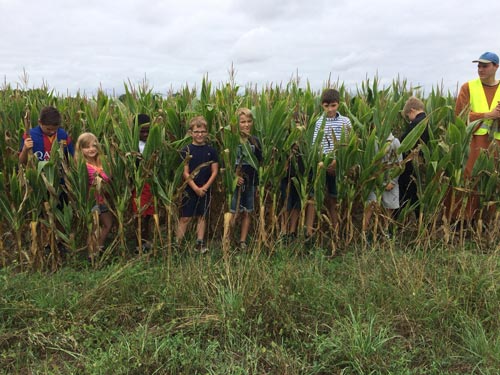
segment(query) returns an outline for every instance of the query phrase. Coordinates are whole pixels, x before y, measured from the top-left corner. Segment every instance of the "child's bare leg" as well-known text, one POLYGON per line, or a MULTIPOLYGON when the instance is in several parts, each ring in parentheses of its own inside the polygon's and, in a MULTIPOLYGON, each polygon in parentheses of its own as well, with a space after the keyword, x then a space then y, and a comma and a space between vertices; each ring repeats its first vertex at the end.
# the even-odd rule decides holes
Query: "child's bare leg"
POLYGON ((337 212, 337 199, 332 197, 327 197, 326 200, 327 207, 328 209, 328 213, 332 224, 332 228, 333 228, 335 235, 336 233, 337 235, 339 222, 337 212))
POLYGON ((250 227, 250 223, 251 219, 249 213, 245 211, 241 213, 242 218, 241 225, 240 242, 246 242, 250 227))
POLYGON ((100 231, 99 235, 98 242, 99 247, 104 247, 105 241, 108 235, 111 230, 113 223, 113 217, 112 213, 108 211, 108 212, 101 213, 99 216, 100 227, 100 231))
POLYGON ((373 207, 373 202, 369 202, 365 209, 362 227, 363 232, 367 232, 369 228, 370 223, 374 208, 373 207))
POLYGON ((285 209, 281 218, 281 234, 286 234, 288 233, 289 219, 289 212, 286 210, 285 209))
POLYGON ((306 208, 306 215, 305 219, 306 231, 306 235, 309 237, 313 235, 313 228, 315 216, 315 210, 314 203, 312 202, 308 202, 306 208))
POLYGON ((234 226, 236 222, 236 218, 237 218, 239 214, 235 213, 236 212, 231 212, 231 217, 229 223, 231 227, 235 227, 234 226))
POLYGON ((393 215, 395 210, 387 208, 385 211, 386 211, 386 217, 384 221, 384 231, 388 234, 390 235, 391 233, 389 232, 390 224, 391 224, 393 215))
POLYGON ((300 210, 299 210, 295 208, 291 210, 289 214, 289 229, 288 233, 291 234, 296 234, 297 230, 298 223, 300 215, 300 210))
POLYGON ((191 219, 191 217, 181 217, 179 220, 176 236, 177 242, 180 242, 184 237, 189 223, 191 219))
POLYGON ((204 216, 200 216, 198 217, 197 226, 197 240, 199 240, 203 241, 205 236, 206 226, 206 220, 204 216))

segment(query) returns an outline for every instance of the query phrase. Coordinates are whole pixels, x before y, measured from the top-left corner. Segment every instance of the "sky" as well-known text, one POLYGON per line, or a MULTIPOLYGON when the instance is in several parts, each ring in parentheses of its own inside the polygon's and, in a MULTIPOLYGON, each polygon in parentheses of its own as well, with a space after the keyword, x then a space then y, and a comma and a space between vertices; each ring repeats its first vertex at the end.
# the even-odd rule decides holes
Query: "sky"
POLYGON ((500 0, 471 1, 431 0, 410 1, 400 0, 251 0, 20 0, 0 0, 0 86, 35 88, 45 85, 61 95, 80 93, 91 95, 99 89, 119 95, 123 93, 125 84, 137 87, 146 84, 155 92, 165 94, 185 86, 199 87, 205 75, 215 86, 227 83, 230 78, 229 71, 234 68, 234 80, 238 85, 263 87, 270 84, 285 84, 298 77, 301 87, 309 83, 314 90, 322 90, 329 80, 343 83, 353 91, 364 81, 378 77, 381 84, 387 86, 395 79, 406 80, 412 87, 421 86, 426 94, 434 87, 441 87, 455 95, 461 83, 477 77, 476 59, 486 50, 500 54, 500 30, 487 18, 500 19, 500 0))

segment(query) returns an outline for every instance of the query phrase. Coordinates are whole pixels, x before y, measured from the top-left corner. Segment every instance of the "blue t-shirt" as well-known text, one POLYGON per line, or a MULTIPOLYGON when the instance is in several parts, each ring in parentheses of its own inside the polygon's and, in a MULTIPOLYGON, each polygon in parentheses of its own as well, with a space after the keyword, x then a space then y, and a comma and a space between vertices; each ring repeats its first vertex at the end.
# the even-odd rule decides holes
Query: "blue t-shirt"
POLYGON ((50 160, 50 154, 52 149, 52 145, 54 141, 60 142, 64 141, 63 149, 66 156, 70 155, 73 156, 74 154, 74 147, 71 139, 64 129, 60 128, 60 126, 57 130, 56 137, 54 140, 42 132, 41 128, 42 127, 38 126, 30 130, 30 134, 25 133, 21 139, 20 152, 23 148, 25 139, 29 136, 33 139, 33 147, 32 151, 35 156, 39 161, 43 161, 50 160))
MULTIPOLYGON (((211 146, 207 144, 201 145, 190 144, 181 150, 181 155, 183 160, 189 155, 191 156, 189 163, 189 172, 191 173, 196 170, 197 167, 207 162, 207 164, 199 169, 193 179, 197 186, 202 186, 209 180, 212 173, 212 164, 219 162, 217 151, 211 146)), ((191 190, 188 184, 187 189, 191 190)))

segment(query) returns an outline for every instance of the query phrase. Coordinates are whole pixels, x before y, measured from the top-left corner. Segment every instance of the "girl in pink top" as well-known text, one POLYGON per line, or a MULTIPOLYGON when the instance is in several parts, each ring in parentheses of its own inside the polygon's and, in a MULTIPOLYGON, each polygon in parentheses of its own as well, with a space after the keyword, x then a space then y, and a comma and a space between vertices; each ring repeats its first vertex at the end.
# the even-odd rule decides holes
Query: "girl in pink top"
POLYGON ((87 132, 80 135, 76 144, 75 157, 77 161, 84 160, 86 163, 88 174, 89 186, 94 187, 96 192, 95 195, 96 205, 93 209, 97 210, 99 214, 100 230, 98 236, 98 244, 100 249, 103 249, 105 241, 112 227, 113 221, 113 216, 105 204, 105 197, 101 194, 102 188, 102 184, 110 181, 109 177, 103 170, 101 158, 102 153, 100 145, 96 136, 92 133, 87 132))

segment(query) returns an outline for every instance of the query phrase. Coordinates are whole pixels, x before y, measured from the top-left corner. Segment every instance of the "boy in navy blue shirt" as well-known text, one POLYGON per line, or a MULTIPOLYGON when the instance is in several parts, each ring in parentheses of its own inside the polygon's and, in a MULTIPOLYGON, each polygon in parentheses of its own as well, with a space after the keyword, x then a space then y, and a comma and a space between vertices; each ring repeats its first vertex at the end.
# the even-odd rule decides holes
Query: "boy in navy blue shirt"
POLYGON ((208 250, 204 240, 206 228, 206 219, 209 209, 211 197, 211 187, 218 173, 219 167, 218 155, 215 149, 207 143, 208 130, 207 123, 203 116, 197 116, 190 121, 190 127, 189 132, 192 137, 192 143, 182 149, 181 153, 184 160, 185 160, 183 177, 186 182, 186 189, 182 200, 181 215, 178 226, 176 238, 178 243, 182 241, 192 217, 197 217, 197 237, 196 250, 204 253, 208 250))

